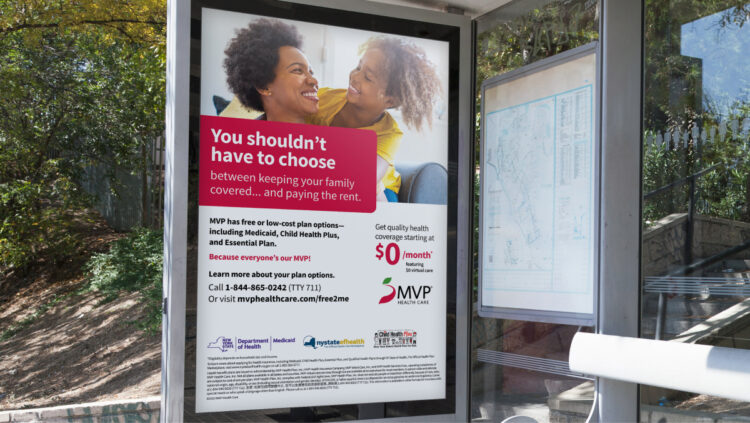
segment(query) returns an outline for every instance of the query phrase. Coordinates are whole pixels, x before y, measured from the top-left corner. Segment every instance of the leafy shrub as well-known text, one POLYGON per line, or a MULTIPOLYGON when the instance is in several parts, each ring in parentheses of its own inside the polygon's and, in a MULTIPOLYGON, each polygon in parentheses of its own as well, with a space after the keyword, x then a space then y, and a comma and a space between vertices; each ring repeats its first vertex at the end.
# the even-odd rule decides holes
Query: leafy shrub
POLYGON ((122 292, 141 292, 141 300, 148 312, 146 318, 136 323, 141 328, 153 333, 157 332, 160 328, 162 312, 162 279, 163 245, 162 232, 145 228, 137 228, 126 237, 113 242, 109 251, 92 256, 86 265, 86 269, 90 276, 88 289, 105 294, 104 302, 112 301, 122 292))
POLYGON ((81 242, 72 229, 75 221, 72 210, 86 206, 87 198, 68 177, 61 173, 55 160, 50 160, 41 167, 40 173, 44 173, 44 178, 32 179, 22 179, 0 182, 0 268, 22 269, 43 257, 53 262, 58 262, 77 252, 81 242))

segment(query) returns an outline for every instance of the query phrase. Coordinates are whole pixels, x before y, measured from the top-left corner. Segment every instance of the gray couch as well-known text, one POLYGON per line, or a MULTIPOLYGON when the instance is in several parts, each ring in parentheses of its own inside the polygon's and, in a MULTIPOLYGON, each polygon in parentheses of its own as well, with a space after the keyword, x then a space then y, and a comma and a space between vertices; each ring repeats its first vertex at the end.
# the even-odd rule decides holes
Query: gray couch
POLYGON ((420 163, 398 162, 394 166, 401 176, 401 187, 398 194, 399 202, 406 203, 439 204, 447 205, 447 188, 448 174, 446 169, 440 164, 433 162, 420 163))

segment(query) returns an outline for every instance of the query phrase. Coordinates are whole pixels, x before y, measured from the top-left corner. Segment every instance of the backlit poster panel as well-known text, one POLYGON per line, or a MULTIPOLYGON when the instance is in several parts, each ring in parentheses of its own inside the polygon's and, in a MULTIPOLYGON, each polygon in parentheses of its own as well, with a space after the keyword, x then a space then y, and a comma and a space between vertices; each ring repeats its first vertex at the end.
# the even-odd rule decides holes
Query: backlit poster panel
POLYGON ((449 44, 445 42, 204 8, 201 16, 199 196, 196 380, 196 412, 208 412, 359 403, 441 399, 446 397, 447 205, 449 44))

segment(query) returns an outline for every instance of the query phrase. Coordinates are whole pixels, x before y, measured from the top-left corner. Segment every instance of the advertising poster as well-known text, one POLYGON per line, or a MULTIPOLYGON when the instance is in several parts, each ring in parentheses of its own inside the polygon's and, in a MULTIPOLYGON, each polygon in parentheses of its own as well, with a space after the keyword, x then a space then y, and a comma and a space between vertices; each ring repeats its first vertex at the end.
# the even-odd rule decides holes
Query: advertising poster
POLYGON ((201 25, 199 195, 196 381, 196 412, 208 412, 435 399, 446 397, 446 311, 448 114, 447 109, 449 43, 205 8, 201 25))

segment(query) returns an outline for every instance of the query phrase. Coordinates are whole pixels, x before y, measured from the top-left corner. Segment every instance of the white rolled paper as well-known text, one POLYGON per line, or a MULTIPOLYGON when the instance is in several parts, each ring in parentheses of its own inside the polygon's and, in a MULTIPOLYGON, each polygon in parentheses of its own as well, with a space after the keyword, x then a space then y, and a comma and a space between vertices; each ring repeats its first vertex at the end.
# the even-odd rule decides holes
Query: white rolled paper
POLYGON ((569 365, 571 370, 589 375, 691 392, 711 395, 744 401, 750 401, 750 350, 744 350, 693 344, 586 333, 579 332, 574 336, 570 350, 569 365))

